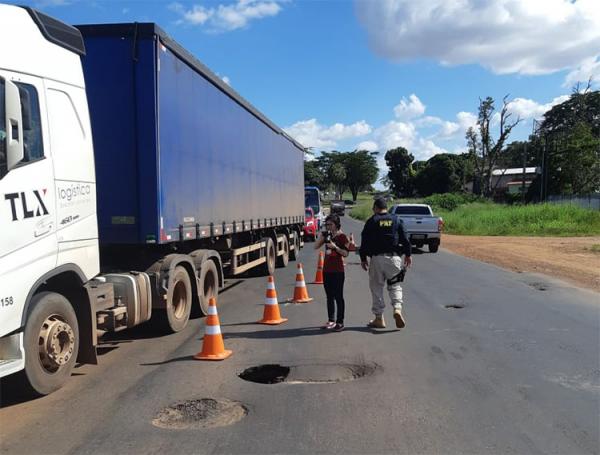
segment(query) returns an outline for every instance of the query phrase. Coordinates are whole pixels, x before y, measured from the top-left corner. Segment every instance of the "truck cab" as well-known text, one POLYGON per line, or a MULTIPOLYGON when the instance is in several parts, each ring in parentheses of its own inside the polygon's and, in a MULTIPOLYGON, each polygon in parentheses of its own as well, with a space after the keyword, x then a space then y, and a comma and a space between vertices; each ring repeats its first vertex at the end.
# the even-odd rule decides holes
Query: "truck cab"
MULTIPOLYGON (((0 38, 5 44, 0 59, 0 227, 0 376, 23 369, 25 362, 23 335, 28 315, 34 308, 31 302, 40 300, 40 291, 49 293, 71 281, 85 283, 99 272, 99 262, 92 138, 80 58, 84 51, 82 41, 71 27, 30 9, 0 4, 0 38)), ((57 309, 65 306, 47 299, 45 306, 53 308, 44 318, 46 329, 38 335, 48 349, 30 359, 46 365, 49 374, 62 364, 75 362, 78 350, 72 341, 77 328, 77 311, 72 308, 67 316, 57 309)))

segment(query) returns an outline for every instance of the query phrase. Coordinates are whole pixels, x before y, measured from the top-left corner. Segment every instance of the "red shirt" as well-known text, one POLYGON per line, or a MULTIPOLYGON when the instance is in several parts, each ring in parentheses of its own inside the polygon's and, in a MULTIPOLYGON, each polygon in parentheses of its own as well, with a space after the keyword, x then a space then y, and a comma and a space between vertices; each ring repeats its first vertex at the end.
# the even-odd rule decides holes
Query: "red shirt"
MULTIPOLYGON (((328 249, 326 246, 323 272, 344 272, 345 263, 344 262, 344 257, 340 255, 337 251, 328 249)), ((349 241, 347 237, 344 233, 339 233, 333 238, 333 242, 341 249, 348 250, 346 245, 349 241)))

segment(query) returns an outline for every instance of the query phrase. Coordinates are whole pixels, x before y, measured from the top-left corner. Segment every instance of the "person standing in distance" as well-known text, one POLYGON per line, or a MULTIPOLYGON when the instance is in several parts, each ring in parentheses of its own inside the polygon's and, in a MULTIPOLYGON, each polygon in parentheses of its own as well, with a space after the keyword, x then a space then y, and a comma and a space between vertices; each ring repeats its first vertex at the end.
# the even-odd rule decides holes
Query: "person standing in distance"
POLYGON ((325 219, 325 225, 326 231, 322 232, 314 247, 317 249, 324 245, 326 249, 323 271, 323 279, 327 300, 328 321, 322 328, 326 330, 344 331, 345 303, 343 294, 345 277, 345 270, 344 258, 348 256, 349 240, 345 234, 341 231, 341 224, 339 216, 332 214, 325 219))
POLYGON ((383 313, 385 308, 383 288, 387 280, 387 286, 394 311, 394 319, 398 328, 404 328, 406 323, 402 313, 403 295, 401 284, 404 273, 402 255, 404 255, 404 267, 408 268, 412 265, 411 252, 411 245, 400 219, 396 216, 388 213, 385 199, 379 198, 374 201, 373 209, 374 215, 367 220, 361 234, 361 244, 359 252, 361 259, 361 265, 364 270, 369 272, 369 284, 372 296, 372 311, 375 317, 366 326, 373 328, 385 328, 383 313))

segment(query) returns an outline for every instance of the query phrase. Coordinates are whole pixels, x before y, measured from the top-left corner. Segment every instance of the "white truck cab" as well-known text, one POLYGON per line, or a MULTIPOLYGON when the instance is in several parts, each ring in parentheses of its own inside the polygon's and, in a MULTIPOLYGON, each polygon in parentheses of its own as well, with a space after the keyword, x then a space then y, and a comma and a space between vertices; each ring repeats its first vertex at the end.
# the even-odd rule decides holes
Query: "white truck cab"
MULTIPOLYGON (((61 367, 74 364, 78 351, 78 318, 85 317, 56 292, 74 282, 83 284, 99 273, 98 232, 96 214, 95 180, 92 139, 80 57, 84 50, 80 35, 76 30, 49 17, 25 8, 0 4, 0 40, 4 43, 0 61, 0 377, 25 369, 27 362, 31 362, 27 379, 42 393, 53 388, 53 375, 59 383, 61 367), (27 336, 40 340, 34 344, 38 352, 27 352, 27 336), (47 377, 43 382, 36 375, 47 377)), ((72 295, 71 299, 86 298, 82 295, 72 295)))

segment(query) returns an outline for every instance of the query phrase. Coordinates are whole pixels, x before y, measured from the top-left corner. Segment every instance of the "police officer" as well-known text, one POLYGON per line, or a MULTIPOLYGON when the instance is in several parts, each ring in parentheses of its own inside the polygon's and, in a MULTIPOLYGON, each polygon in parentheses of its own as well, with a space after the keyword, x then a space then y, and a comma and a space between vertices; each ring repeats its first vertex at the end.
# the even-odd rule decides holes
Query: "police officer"
POLYGON ((374 201, 373 209, 374 215, 367 220, 361 234, 362 239, 360 249, 361 264, 363 269, 369 272, 369 283, 373 301, 372 310, 375 317, 366 326, 373 328, 385 328, 383 313, 385 307, 383 293, 383 287, 386 282, 394 311, 394 319, 398 328, 404 328, 405 320, 402 314, 402 307, 403 299, 401 283, 404 271, 402 260, 402 254, 404 254, 404 266, 409 268, 412 263, 411 254, 411 245, 401 222, 397 216, 388 213, 386 199, 380 198, 374 201), (368 257, 372 258, 369 264, 368 257))

